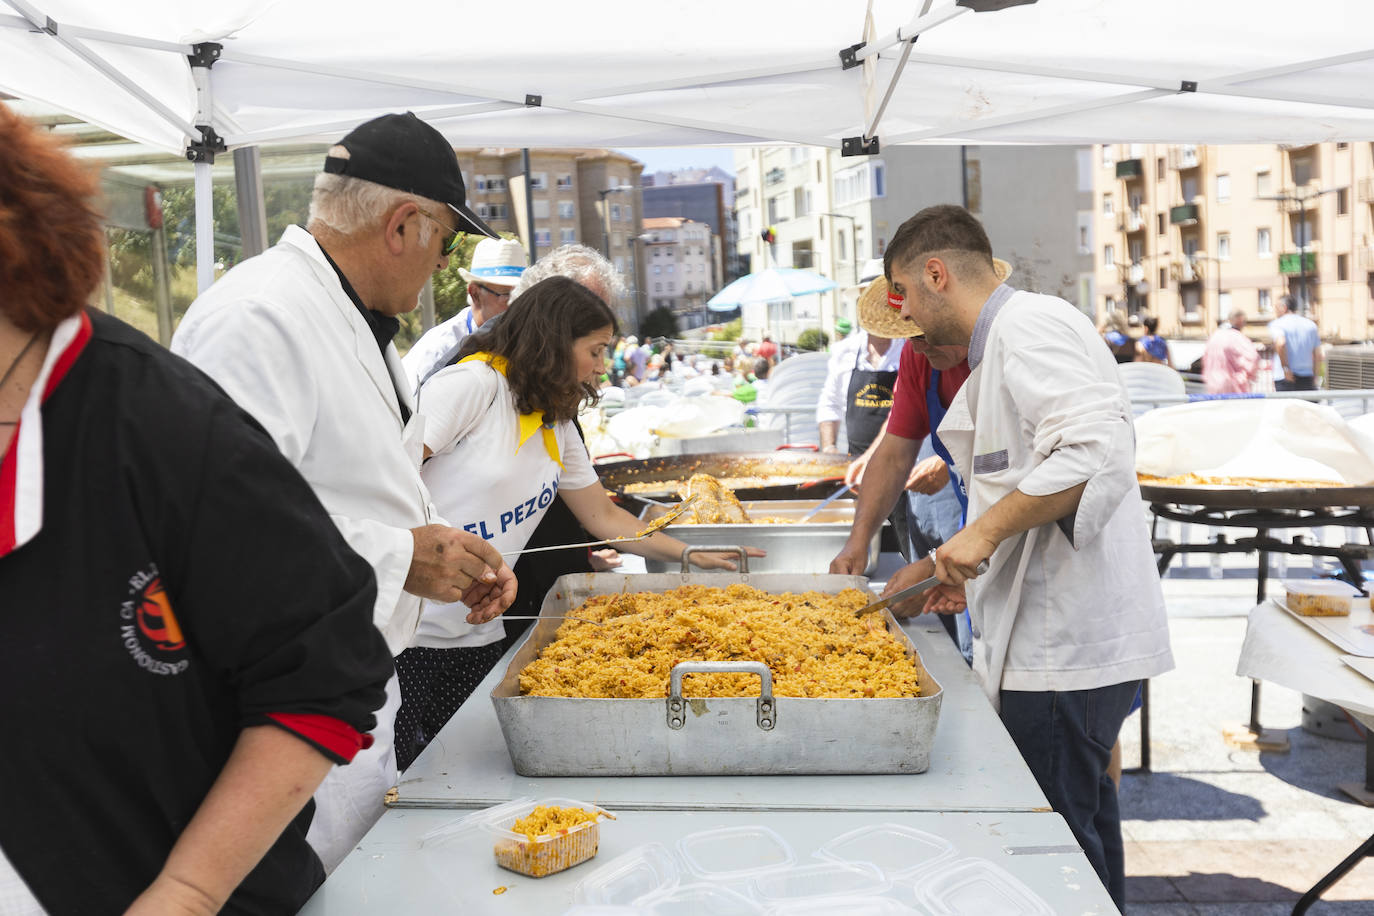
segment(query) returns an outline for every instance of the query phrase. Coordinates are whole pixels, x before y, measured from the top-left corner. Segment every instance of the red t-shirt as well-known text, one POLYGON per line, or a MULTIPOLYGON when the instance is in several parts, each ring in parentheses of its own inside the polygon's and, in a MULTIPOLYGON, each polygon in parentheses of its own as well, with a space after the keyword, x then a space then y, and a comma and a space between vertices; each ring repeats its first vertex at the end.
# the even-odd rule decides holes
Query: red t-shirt
POLYGON ((757 358, 773 359, 778 353, 778 347, 774 342, 766 340, 760 343, 755 347, 754 356, 757 358))
MULTIPOLYGON (((900 358, 896 388, 888 422, 888 432, 912 440, 921 440, 931 433, 926 398, 931 371, 931 366, 926 356, 915 351, 908 340, 900 358)), ((937 393, 942 406, 948 406, 971 372, 966 359, 952 368, 941 372, 937 393)))

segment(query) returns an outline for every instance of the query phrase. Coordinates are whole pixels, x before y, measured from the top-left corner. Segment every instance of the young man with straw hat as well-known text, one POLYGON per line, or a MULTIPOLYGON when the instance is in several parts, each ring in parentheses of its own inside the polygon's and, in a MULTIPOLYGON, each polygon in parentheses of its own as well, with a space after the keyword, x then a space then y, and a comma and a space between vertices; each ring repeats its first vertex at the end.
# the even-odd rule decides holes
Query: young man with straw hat
POLYGON ((519 282, 527 266, 527 255, 521 243, 512 239, 484 238, 475 246, 470 268, 459 267, 458 271, 467 284, 466 294, 468 305, 453 317, 433 327, 418 339, 402 360, 414 393, 433 374, 450 362, 464 339, 490 319, 504 312, 509 305, 512 291, 519 282))
POLYGON ((1117 792, 1108 774, 1110 751, 1142 680, 1172 669, 1164 602, 1147 527, 1141 519, 1130 404, 1113 360, 1088 317, 1063 299, 1016 290, 995 276, 990 244, 982 225, 962 207, 945 205, 923 209, 897 229, 885 253, 885 270, 893 293, 902 297, 902 313, 925 329, 916 352, 966 349, 971 373, 936 430, 966 487, 967 524, 930 558, 905 568, 888 580, 889 591, 935 573, 944 586, 925 605, 936 608, 965 589, 973 623, 975 673, 1049 802, 1064 819, 1118 907, 1124 907, 1124 861, 1117 792))

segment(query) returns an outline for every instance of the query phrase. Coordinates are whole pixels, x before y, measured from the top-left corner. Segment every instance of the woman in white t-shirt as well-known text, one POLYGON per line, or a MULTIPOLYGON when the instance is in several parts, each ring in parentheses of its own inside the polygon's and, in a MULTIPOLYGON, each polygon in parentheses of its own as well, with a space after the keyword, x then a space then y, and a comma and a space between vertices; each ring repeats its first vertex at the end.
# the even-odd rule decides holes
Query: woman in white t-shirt
MULTIPOLYGON (((582 401, 596 399, 606 351, 616 332, 615 315, 597 295, 566 277, 551 277, 522 292, 491 330, 467 339, 455 364, 433 375, 425 385, 419 402, 425 418, 423 477, 440 515, 451 525, 482 535, 502 553, 522 549, 555 496, 563 499, 585 529, 600 539, 635 534, 643 523, 613 503, 602 486, 573 422, 582 401)), ((403 697, 395 728, 398 765, 403 770, 453 714, 500 657, 504 627, 499 617, 485 621, 461 602, 446 604, 426 601, 414 645, 395 660, 403 697)), ((662 532, 620 548, 651 557, 674 561, 686 545, 662 532)), ((703 568, 736 568, 725 555, 699 554, 693 558, 703 568)))

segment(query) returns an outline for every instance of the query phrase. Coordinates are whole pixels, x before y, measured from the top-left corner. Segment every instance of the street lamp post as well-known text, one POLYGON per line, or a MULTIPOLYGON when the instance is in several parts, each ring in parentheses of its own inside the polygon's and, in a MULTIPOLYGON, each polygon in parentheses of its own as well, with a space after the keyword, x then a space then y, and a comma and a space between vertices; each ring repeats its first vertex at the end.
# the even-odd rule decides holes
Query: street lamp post
POLYGON ((608 260, 611 259, 609 236, 609 210, 606 204, 606 198, 609 194, 619 192, 632 192, 635 188, 630 185, 618 185, 597 191, 600 206, 602 210, 603 236, 603 250, 608 260))
POLYGON ((1306 277, 1307 269, 1306 249, 1311 240, 1306 225, 1306 206, 1309 201, 1314 201, 1323 194, 1336 193, 1337 189, 1321 189, 1308 194, 1298 194, 1258 195, 1256 200, 1270 200, 1282 203, 1296 202, 1298 206, 1299 221, 1298 231, 1294 233, 1294 240, 1298 249, 1299 267, 1299 300, 1304 308, 1308 308, 1307 281, 1306 277))

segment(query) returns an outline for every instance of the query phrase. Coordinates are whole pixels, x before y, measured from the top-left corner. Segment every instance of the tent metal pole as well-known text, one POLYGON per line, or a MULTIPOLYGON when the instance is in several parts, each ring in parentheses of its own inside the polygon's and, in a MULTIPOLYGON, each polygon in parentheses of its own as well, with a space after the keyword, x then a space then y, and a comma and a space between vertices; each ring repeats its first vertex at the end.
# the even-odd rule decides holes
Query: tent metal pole
MULTIPOLYGON (((71 25, 64 25, 60 28, 68 37, 73 38, 166 51, 183 55, 191 53, 192 45, 168 42, 137 36, 71 25)), ((32 31, 36 25, 21 16, 0 14, 0 28, 8 27, 32 31)))
POLYGON ((890 136, 886 140, 886 144, 900 144, 925 139, 949 137, 963 137, 996 127, 1045 120, 1063 115, 1119 106, 1175 94, 1178 90, 1145 90, 1139 92, 1052 107, 971 122, 963 122, 890 136))
MULTIPOLYGON (((335 121, 227 135, 224 139, 228 146, 258 145, 278 139, 299 137, 306 133, 324 133, 335 134, 346 133, 359 124, 357 118, 343 121, 335 121)), ((523 103, 489 102, 430 110, 419 112, 426 121, 511 110, 525 107, 523 103)))
POLYGON ((856 62, 878 54, 882 51, 903 42, 908 42, 921 34, 971 11, 969 8, 951 5, 931 13, 924 12, 914 18, 904 26, 879 37, 855 53, 856 62))
POLYGON ((905 68, 914 45, 914 39, 906 43, 906 44, 882 99, 875 111, 863 134, 864 140, 876 136, 878 126, 900 78, 905 68))
POLYGON ((106 78, 131 95, 150 110, 188 136, 196 136, 198 132, 191 123, 182 118, 113 65, 80 42, 69 36, 68 29, 45 15, 23 0, 5 0, 36 28, 50 35, 60 44, 106 78))
POLYGON ((212 163, 203 161, 194 163, 195 218, 196 238, 197 283, 198 292, 203 293, 214 282, 214 244, 212 198, 212 163))

